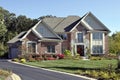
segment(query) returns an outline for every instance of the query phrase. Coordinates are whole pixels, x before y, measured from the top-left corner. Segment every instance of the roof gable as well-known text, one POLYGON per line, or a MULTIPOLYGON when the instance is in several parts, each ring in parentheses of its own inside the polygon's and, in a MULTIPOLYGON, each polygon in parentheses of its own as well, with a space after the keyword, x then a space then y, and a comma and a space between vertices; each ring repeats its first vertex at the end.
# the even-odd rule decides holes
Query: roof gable
POLYGON ((111 31, 99 20, 90 12, 88 13, 83 17, 81 21, 84 26, 85 26, 90 30, 94 30, 107 31, 111 31))
POLYGON ((50 28, 49 25, 47 25, 44 21, 40 20, 32 29, 33 33, 34 33, 43 40, 46 39, 56 39, 61 40, 61 38, 53 31, 54 30, 50 28))
POLYGON ((57 37, 45 24, 41 22, 34 30, 40 35, 45 38, 47 37, 48 38, 57 38, 57 37))
MULTIPOLYGON (((48 40, 51 39, 51 40, 54 40, 54 39, 56 40, 57 39, 57 41, 61 40, 61 38, 54 31, 52 31, 52 29, 50 29, 48 26, 50 27, 40 20, 35 26, 32 27, 31 29, 30 29, 26 33, 24 33, 24 35, 18 39, 18 37, 16 36, 15 40, 19 40, 22 41, 24 38, 26 38, 28 34, 29 35, 31 32, 36 35, 36 37, 38 37, 40 40, 44 40, 45 39, 45 40, 48 40), (43 31, 40 29, 43 28, 44 30, 43 31), (45 34, 48 33, 48 34, 45 34), (46 31, 44 32, 44 31, 46 31), (47 32, 45 33, 45 32, 47 32), (42 32, 41 31, 42 31, 42 32), (43 33, 42 32, 43 32, 43 33)), ((12 42, 14 39, 12 39, 12 42)), ((11 39, 10 42, 11 42, 11 39)), ((20 34, 21 35, 21 34, 20 34)), ((19 35, 18 35, 19 36, 19 35)), ((13 43, 14 43, 14 42, 13 43)))

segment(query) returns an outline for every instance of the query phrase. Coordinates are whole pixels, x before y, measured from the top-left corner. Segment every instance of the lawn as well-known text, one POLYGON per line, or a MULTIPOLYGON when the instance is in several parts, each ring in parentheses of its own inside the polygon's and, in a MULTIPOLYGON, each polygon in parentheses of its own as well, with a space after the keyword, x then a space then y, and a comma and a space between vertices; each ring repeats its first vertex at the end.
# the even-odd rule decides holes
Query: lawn
POLYGON ((109 65, 112 65, 113 70, 114 69, 117 67, 116 63, 117 65, 117 60, 78 60, 68 59, 70 60, 64 59, 60 59, 62 60, 52 60, 42 61, 36 62, 38 61, 34 62, 28 62, 24 64, 26 64, 35 66, 43 68, 52 69, 56 70, 63 71, 71 73, 76 73, 76 71, 81 70, 96 70, 103 69, 107 69, 109 65))
POLYGON ((47 60, 39 61, 29 62, 25 62, 25 64, 26 64, 39 67, 42 68, 50 69, 59 71, 66 72, 74 74, 86 76, 95 78, 99 80, 120 80, 120 71, 115 69, 117 68, 117 60, 113 59, 109 60, 108 59, 94 60, 84 60, 78 59, 80 60, 68 59, 62 59, 58 60, 47 60))

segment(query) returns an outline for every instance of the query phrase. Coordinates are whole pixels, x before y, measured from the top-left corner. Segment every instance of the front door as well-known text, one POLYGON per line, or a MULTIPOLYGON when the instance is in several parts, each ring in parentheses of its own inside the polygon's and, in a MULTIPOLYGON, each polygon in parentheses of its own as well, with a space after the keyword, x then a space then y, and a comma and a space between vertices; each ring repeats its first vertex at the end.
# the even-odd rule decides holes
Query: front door
POLYGON ((79 56, 84 56, 84 45, 77 45, 77 53, 81 55, 79 56))

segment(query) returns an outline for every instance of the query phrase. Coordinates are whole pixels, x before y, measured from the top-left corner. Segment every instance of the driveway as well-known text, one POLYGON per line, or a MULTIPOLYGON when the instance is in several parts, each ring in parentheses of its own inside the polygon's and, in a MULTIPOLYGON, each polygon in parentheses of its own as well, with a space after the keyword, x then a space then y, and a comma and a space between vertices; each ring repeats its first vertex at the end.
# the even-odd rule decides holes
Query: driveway
POLYGON ((6 60, 0 60, 0 68, 12 70, 12 71, 20 76, 22 80, 87 80, 80 77, 70 75, 61 73, 54 72, 41 69, 29 67, 23 65, 11 63, 6 60))

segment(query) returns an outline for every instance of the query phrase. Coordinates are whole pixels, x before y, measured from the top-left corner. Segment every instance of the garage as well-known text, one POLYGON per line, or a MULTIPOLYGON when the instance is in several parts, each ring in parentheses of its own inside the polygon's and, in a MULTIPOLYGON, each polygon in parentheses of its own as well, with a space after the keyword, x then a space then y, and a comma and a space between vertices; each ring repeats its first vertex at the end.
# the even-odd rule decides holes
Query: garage
POLYGON ((19 52, 18 48, 10 48, 10 51, 9 58, 14 58, 18 57, 19 53, 19 52))

